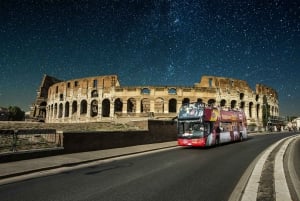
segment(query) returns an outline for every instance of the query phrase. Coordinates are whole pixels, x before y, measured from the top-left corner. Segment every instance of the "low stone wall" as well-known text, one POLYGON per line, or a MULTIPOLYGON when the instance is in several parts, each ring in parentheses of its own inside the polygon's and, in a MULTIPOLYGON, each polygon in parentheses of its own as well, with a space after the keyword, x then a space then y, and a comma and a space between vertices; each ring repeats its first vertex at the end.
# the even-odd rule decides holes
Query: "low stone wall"
POLYGON ((112 130, 117 131, 135 130, 148 129, 144 127, 142 128, 139 127, 139 125, 143 124, 138 121, 125 120, 121 121, 120 120, 116 121, 110 121, 112 120, 108 121, 98 122, 74 123, 45 123, 37 122, 15 121, 5 121, 7 122, 0 121, 0 130, 10 130, 31 129, 55 129, 58 131, 62 131, 66 132, 73 131, 79 131, 83 132, 90 131, 107 131, 112 130), (129 122, 131 122, 130 124, 129 126, 129 122), (139 124, 137 125, 134 124, 139 124))
MULTIPOLYGON (((138 130, 115 130, 113 129, 109 131, 85 131, 85 129, 78 131, 56 131, 59 136, 59 147, 35 150, 22 151, 0 154, 0 163, 34 158, 51 156, 52 155, 81 152, 99 150, 146 144, 165 142, 176 140, 177 136, 177 131, 176 124, 171 121, 157 120, 150 120, 146 121, 133 123, 134 126, 141 127, 148 126, 148 129, 138 130)), ((41 133, 40 128, 42 124, 40 124, 40 127, 30 129, 22 131, 21 133, 26 132, 26 133, 30 132, 41 133)), ((15 130, 1 129, 2 134, 12 134, 15 130)), ((50 125, 44 124, 41 128, 46 128, 50 125)), ((51 129, 46 129, 46 131, 54 131, 51 129)), ((84 127, 84 124, 79 125, 84 127)), ((14 126, 11 128, 18 128, 14 126)))
POLYGON ((172 121, 168 121, 148 120, 148 130, 136 131, 103 131, 99 132, 95 131, 91 132, 64 132, 63 135, 64 136, 63 141, 64 152, 67 153, 90 151, 106 149, 123 147, 130 146, 163 142, 171 141, 176 140, 177 136, 177 132, 176 125, 172 121))
POLYGON ((63 137, 62 133, 57 132, 55 129, 22 129, 16 130, 0 129, 0 163, 35 158, 56 155, 64 153, 62 145, 63 145, 62 141, 63 137))

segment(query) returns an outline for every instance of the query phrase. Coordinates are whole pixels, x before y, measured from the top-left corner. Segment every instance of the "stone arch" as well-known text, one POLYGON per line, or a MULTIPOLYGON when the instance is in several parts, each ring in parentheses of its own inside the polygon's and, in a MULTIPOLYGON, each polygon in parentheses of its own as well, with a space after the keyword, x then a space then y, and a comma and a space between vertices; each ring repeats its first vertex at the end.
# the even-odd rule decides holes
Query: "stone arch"
POLYGON ((141 94, 150 94, 150 89, 148 88, 142 88, 141 90, 141 94))
POLYGON ((127 112, 132 113, 136 111, 136 100, 133 98, 129 98, 127 101, 127 112))
POLYGON ((231 108, 232 109, 236 108, 237 101, 236 100, 232 100, 231 103, 230 109, 231 108))
POLYGON ((57 111, 58 107, 56 102, 54 106, 54 116, 57 117, 57 111))
POLYGON ((94 117, 98 115, 98 101, 96 100, 92 100, 91 105, 91 112, 90 110, 91 117, 94 117))
POLYGON ((243 100, 244 98, 244 93, 240 93, 240 100, 243 100))
POLYGON ((257 94, 255 98, 256 101, 259 101, 259 97, 260 98, 258 94, 257 94))
POLYGON ((259 120, 259 114, 260 108, 260 104, 257 104, 256 109, 257 120, 258 118, 259 120))
POLYGON ((203 104, 201 103, 203 103, 203 99, 199 98, 197 98, 197 103, 203 104))
POLYGON ((252 115, 253 108, 253 104, 254 106, 253 102, 250 102, 249 105, 249 117, 252 118, 253 113, 252 115))
POLYGON ((150 112, 150 99, 146 98, 145 98, 141 100, 141 112, 144 113, 150 112))
POLYGON ((114 107, 114 111, 117 112, 122 112, 123 108, 123 103, 121 99, 119 98, 118 97, 115 101, 114 107))
POLYGON ((46 116, 46 110, 47 102, 43 101, 44 102, 41 102, 39 106, 40 110, 39 111, 39 116, 42 116, 44 119, 46 116))
POLYGON ((80 104, 80 114, 82 115, 83 114, 87 114, 87 101, 86 100, 82 100, 80 104))
POLYGON ((98 91, 97 90, 93 90, 91 93, 91 97, 98 97, 98 91))
POLYGON ((110 103, 109 99, 104 99, 102 102, 102 117, 109 117, 110 115, 110 103))
POLYGON ((244 110, 245 106, 245 102, 243 100, 240 104, 240 109, 244 110))
POLYGON ((177 100, 173 98, 169 100, 169 111, 168 109, 169 113, 176 113, 177 111, 177 100))
POLYGON ((58 117, 61 118, 62 118, 63 114, 63 105, 61 102, 59 105, 59 112, 58 117))
POLYGON ((226 105, 226 100, 224 99, 223 98, 220 102, 220 106, 223 107, 227 106, 226 105))
POLYGON ((190 103, 190 99, 188 98, 184 98, 182 101, 182 105, 190 103))
POLYGON ((163 113, 164 111, 164 99, 159 97, 160 98, 156 98, 155 101, 155 106, 154 106, 156 114, 157 113, 163 113))
POLYGON ((98 80, 96 79, 94 79, 92 83, 93 85, 92 86, 93 88, 97 88, 98 86, 98 80))
POLYGON ((271 106, 270 114, 271 112, 271 114, 269 115, 274 116, 274 106, 271 106))
POLYGON ((77 101, 73 101, 72 104, 72 114, 78 113, 77 112, 77 101))
POLYGON ((69 102, 66 102, 65 105, 65 112, 64 117, 69 117, 69 102))
POLYGON ((208 101, 208 105, 209 105, 213 106, 216 102, 216 100, 214 99, 209 99, 208 101))
POLYGON ((177 92, 176 88, 169 88, 168 90, 168 94, 171 94, 176 95, 177 93, 177 92))

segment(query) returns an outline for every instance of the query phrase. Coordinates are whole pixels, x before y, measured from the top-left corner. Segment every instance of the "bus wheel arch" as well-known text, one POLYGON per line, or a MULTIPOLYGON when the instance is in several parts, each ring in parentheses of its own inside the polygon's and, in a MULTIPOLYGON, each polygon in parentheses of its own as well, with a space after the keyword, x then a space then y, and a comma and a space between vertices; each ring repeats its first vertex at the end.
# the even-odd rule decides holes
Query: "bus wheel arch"
POLYGON ((244 134, 240 133, 240 141, 243 141, 244 140, 243 135, 244 134))
POLYGON ((215 139, 215 146, 218 146, 220 143, 220 136, 218 134, 215 139))

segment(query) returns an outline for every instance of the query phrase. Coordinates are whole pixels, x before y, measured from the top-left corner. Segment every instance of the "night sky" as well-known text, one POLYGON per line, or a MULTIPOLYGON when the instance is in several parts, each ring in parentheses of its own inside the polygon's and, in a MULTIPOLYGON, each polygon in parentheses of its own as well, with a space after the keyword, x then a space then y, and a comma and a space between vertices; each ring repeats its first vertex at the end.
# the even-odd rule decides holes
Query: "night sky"
POLYGON ((65 80, 93 76, 113 74, 118 74, 121 86, 159 85, 190 86, 199 81, 202 75, 223 76, 247 81, 252 89, 255 90, 255 84, 260 83, 275 89, 279 93, 280 115, 289 115, 300 116, 300 1, 257 0, 148 0, 31 0, 0 0, 0 106, 17 105, 27 112, 34 99, 44 73, 65 80))

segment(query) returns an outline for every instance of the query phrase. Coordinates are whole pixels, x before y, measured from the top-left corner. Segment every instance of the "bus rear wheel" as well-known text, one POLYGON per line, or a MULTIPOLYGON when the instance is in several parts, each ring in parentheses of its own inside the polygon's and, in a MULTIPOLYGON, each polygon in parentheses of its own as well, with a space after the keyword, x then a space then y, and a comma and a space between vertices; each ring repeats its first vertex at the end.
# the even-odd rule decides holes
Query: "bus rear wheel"
POLYGON ((243 137, 242 133, 240 133, 240 141, 243 141, 244 140, 243 137))

